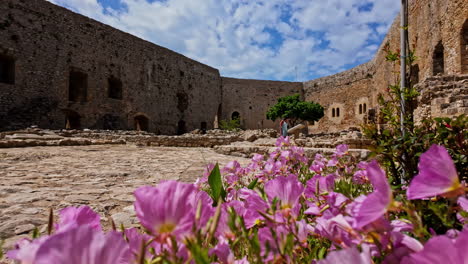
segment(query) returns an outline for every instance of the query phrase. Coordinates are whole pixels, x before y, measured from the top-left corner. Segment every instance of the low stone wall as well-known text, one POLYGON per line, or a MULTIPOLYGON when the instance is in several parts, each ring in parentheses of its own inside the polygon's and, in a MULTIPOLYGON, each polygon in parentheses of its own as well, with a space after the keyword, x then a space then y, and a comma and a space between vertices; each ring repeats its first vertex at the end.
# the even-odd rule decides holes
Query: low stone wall
POLYGON ((209 131, 205 134, 201 134, 199 130, 179 136, 168 136, 156 135, 148 132, 130 131, 89 130, 44 130, 37 128, 29 128, 24 130, 6 132, 0 133, 0 148, 28 147, 41 146, 58 146, 91 145, 118 144, 133 144, 141 146, 189 147, 213 147, 219 145, 227 145, 236 142, 242 141, 251 142, 260 138, 276 138, 277 132, 271 129, 242 131, 227 131, 215 130, 209 131))

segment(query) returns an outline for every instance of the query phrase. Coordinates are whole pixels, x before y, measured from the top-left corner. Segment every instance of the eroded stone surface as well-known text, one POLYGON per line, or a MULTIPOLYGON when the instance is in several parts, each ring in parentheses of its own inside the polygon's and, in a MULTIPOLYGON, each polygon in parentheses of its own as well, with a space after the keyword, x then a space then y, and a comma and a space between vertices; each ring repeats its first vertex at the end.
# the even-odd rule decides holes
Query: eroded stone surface
POLYGON ((192 182, 201 175, 206 164, 213 162, 218 162, 223 165, 232 160, 236 159, 243 165, 247 164, 247 159, 231 157, 215 153, 212 149, 200 148, 142 147, 126 145, 101 145, 97 146, 59 147, 44 147, 0 149, 0 178, 2 182, 0 186, 0 239, 6 239, 5 247, 10 247, 18 239, 31 232, 35 226, 44 231, 49 208, 53 208, 55 212, 67 206, 87 204, 100 213, 104 224, 108 226, 110 215, 118 225, 122 224, 128 226, 136 223, 132 204, 134 200, 132 194, 137 187, 145 185, 153 185, 162 180, 177 180, 192 182))

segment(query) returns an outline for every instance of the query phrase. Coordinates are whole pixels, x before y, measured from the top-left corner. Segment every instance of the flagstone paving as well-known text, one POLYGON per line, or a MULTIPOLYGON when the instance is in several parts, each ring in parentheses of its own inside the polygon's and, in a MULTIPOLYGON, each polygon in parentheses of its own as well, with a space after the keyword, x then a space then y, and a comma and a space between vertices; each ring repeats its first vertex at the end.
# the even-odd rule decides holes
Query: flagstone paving
POLYGON ((156 184, 162 180, 179 180, 187 182, 194 182, 202 173, 207 163, 218 162, 222 166, 235 159, 243 165, 247 164, 248 159, 223 155, 219 154, 208 148, 141 147, 129 145, 101 145, 99 146, 60 147, 41 147, 0 149, 0 240, 6 239, 5 247, 11 246, 14 241, 21 237, 28 236, 36 225, 44 232, 46 227, 49 208, 53 208, 55 213, 65 207, 75 205, 88 205, 101 214, 103 223, 109 223, 108 216, 112 216, 117 225, 131 226, 135 223, 132 192, 139 186, 156 184))

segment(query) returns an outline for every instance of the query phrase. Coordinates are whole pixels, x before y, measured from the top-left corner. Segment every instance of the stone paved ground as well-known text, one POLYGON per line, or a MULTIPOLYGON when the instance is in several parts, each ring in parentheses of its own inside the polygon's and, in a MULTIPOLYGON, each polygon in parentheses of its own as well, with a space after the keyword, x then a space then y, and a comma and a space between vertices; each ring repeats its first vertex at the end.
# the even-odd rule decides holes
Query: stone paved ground
POLYGON ((19 238, 28 235, 35 226, 39 226, 44 231, 49 208, 53 208, 55 212, 66 206, 85 204, 89 205, 103 216, 103 222, 107 221, 107 216, 111 215, 117 224, 122 223, 128 226, 134 224, 133 209, 133 198, 132 193, 137 186, 157 184, 162 179, 178 180, 192 182, 202 173, 205 165, 210 162, 219 162, 221 166, 234 159, 245 165, 249 160, 241 158, 228 156, 215 153, 212 149, 200 148, 140 147, 128 145, 101 145, 99 146, 62 147, 43 147, 0 149, 0 240, 6 239, 5 247, 9 247, 19 238))

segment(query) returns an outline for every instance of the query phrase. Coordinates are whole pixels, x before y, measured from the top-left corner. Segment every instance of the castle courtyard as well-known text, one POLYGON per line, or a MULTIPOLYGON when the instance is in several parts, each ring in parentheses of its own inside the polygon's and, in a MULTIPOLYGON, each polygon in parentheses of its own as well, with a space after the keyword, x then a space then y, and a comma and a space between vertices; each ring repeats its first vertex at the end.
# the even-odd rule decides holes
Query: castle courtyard
POLYGON ((203 174, 204 167, 211 162, 217 162, 222 166, 235 159, 243 165, 247 164, 248 159, 218 154, 211 149, 204 148, 142 147, 128 145, 100 145, 96 146, 50 147, 37 147, 0 149, 0 177, 2 181, 0 188, 0 240, 6 239, 6 246, 17 241, 21 237, 29 237, 35 226, 45 228, 47 223, 49 209, 53 208, 55 212, 67 206, 89 205, 103 216, 102 222, 109 227, 107 216, 112 216, 117 225, 123 224, 128 228, 134 223, 133 210, 133 197, 132 192, 138 187, 146 185, 154 185, 163 180, 178 180, 188 182, 193 182, 203 174))

